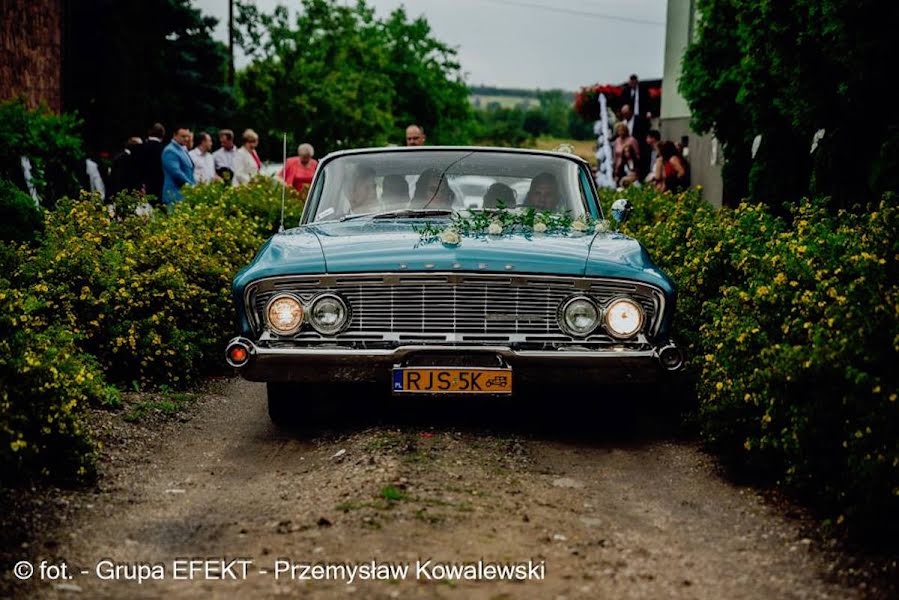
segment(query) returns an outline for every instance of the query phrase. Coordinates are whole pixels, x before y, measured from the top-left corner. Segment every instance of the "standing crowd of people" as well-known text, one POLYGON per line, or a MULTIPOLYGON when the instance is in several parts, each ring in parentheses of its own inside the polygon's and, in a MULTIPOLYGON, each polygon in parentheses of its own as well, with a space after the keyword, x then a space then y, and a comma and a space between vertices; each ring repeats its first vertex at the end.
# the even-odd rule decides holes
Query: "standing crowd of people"
MULTIPOLYGON (((166 130, 162 124, 157 123, 149 128, 146 139, 134 136, 128 139, 123 148, 112 160, 111 167, 107 173, 102 173, 95 163, 88 165, 89 172, 96 170, 96 177, 91 172, 91 190, 103 196, 113 196, 123 191, 133 191, 145 194, 152 203, 168 206, 183 199, 181 188, 185 185, 219 182, 223 185, 239 186, 247 183, 262 171, 262 162, 256 150, 259 142, 259 135, 251 129, 246 129, 241 136, 241 146, 237 145, 233 131, 229 129, 218 130, 218 148, 213 151, 213 136, 205 131, 194 134, 189 127, 175 126, 169 141, 165 142, 166 130)), ((299 190, 310 184, 317 165, 312 146, 305 143, 298 147, 298 156, 289 159, 279 174, 280 179, 299 190)))
POLYGON ((611 142, 614 159, 614 178, 619 187, 634 185, 652 185, 659 191, 680 191, 690 186, 690 170, 687 154, 686 140, 676 143, 669 140, 662 141, 659 130, 651 127, 655 117, 649 110, 649 101, 645 88, 640 87, 637 75, 631 75, 622 92, 623 102, 616 115, 618 120, 614 127, 611 142))

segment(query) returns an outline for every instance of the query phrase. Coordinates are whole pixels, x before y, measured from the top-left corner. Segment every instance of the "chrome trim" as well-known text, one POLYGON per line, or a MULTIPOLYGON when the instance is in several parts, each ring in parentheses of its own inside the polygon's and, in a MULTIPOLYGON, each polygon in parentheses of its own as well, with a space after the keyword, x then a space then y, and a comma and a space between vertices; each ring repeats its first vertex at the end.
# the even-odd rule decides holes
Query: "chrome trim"
POLYGON ((359 280, 372 279, 372 286, 396 285, 405 280, 429 280, 440 279, 449 283, 459 283, 465 280, 508 280, 511 286, 524 286, 528 280, 546 281, 553 280, 569 283, 577 290, 588 290, 594 285, 610 284, 615 285, 629 285, 647 289, 654 306, 654 316, 647 333, 652 336, 657 334, 665 315, 666 301, 664 293, 655 285, 637 280, 602 277, 593 277, 558 275, 532 275, 524 274, 453 272, 440 271, 436 272, 379 272, 338 274, 324 273, 305 275, 285 275, 265 277, 253 281, 246 285, 243 296, 244 307, 252 329, 259 336, 263 331, 262 324, 258 322, 258 313, 253 295, 261 285, 265 284, 314 283, 318 285, 308 287, 311 295, 322 287, 337 287, 344 283, 354 284, 359 280))
POLYGON ((305 319, 306 309, 301 298, 292 293, 286 292, 280 292, 274 294, 267 302, 263 314, 268 330, 277 335, 282 336, 290 336, 296 334, 301 329, 305 319), (294 300, 299 304, 301 311, 301 316, 299 322, 295 328, 283 331, 279 330, 272 325, 269 319, 269 311, 273 303, 282 298, 290 298, 294 300))
POLYGON ((643 308, 637 301, 630 297, 626 296, 618 296, 609 300, 604 307, 603 323, 605 331, 612 337, 618 340, 629 340, 634 338, 640 334, 645 324, 645 313, 643 308), (623 300, 627 301, 637 307, 640 315, 640 323, 634 333, 629 335, 621 335, 616 332, 609 326, 608 321, 609 307, 616 302, 623 300))

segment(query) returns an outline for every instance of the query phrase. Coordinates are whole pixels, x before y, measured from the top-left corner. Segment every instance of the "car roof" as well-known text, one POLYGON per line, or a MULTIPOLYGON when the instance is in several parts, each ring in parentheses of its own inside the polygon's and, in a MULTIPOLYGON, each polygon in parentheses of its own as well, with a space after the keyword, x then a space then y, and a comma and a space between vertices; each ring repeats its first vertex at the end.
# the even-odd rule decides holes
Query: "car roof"
POLYGON ((385 147, 371 147, 341 150, 327 154, 322 160, 329 160, 343 156, 376 153, 392 153, 413 152, 413 153, 458 151, 467 152, 480 152, 501 153, 555 157, 570 160, 586 166, 588 165, 587 161, 581 157, 573 153, 533 149, 483 146, 389 146, 385 147))

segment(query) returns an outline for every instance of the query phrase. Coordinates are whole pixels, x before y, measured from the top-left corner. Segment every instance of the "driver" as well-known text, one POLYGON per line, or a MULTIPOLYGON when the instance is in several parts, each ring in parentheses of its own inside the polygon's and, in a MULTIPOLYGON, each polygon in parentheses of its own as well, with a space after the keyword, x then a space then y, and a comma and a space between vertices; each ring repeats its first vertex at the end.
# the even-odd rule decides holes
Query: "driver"
POLYGON ((540 211, 555 211, 559 209, 560 201, 560 196, 558 183, 554 175, 544 171, 533 178, 525 198, 524 205, 532 207, 540 211))

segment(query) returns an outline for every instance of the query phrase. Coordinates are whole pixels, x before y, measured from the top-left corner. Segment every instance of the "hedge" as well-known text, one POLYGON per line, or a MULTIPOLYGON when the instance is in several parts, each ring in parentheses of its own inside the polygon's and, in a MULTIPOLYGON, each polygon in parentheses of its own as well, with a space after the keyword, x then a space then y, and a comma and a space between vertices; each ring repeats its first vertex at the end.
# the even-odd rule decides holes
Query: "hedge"
MULTIPOLYGON (((693 192, 661 195, 634 188, 624 193, 636 207, 624 229, 644 243, 659 265, 671 275, 679 288, 675 335, 686 344, 690 357, 689 372, 696 380, 698 422, 704 442, 731 464, 772 479, 820 509, 826 523, 856 533, 889 539, 899 533, 899 524, 885 516, 899 514, 899 369, 899 214, 894 197, 886 197, 875 212, 827 212, 824 201, 801 200, 792 210, 789 220, 773 217, 763 205, 745 204, 735 210, 714 210, 693 192)), ((605 193, 606 205, 622 193, 605 193)))
MULTIPOLYGON (((234 329, 229 285, 236 271, 249 262, 266 237, 278 227, 273 215, 281 215, 279 185, 263 178, 251 185, 227 189, 215 184, 186 190, 187 201, 177 205, 172 213, 157 212, 150 218, 138 216, 133 211, 143 198, 125 193, 112 200, 113 214, 105 203, 90 194, 60 200, 55 210, 43 212, 43 232, 37 244, 14 247, 4 244, 0 253, 8 278, 0 280, 0 471, 4 476, 28 472, 64 477, 90 474, 95 453, 86 417, 88 406, 116 405, 118 387, 186 387, 202 376, 224 370, 222 348, 234 329)), ((304 199, 290 190, 287 217, 296 223, 304 199)))

